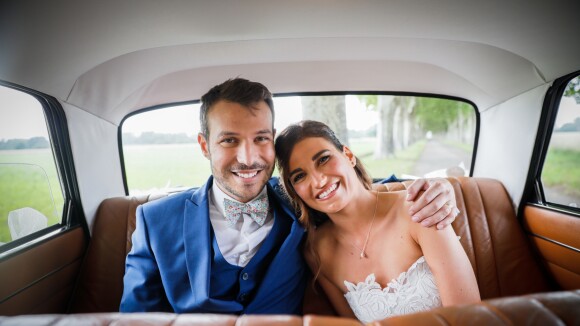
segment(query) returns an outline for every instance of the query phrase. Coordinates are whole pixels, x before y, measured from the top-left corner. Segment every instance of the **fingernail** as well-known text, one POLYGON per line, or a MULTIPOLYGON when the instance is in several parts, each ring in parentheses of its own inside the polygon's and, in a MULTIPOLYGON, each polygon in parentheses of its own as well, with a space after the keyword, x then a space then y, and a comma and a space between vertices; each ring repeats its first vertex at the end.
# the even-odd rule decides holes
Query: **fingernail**
POLYGON ((423 221, 422 220, 421 225, 425 227, 429 225, 428 222, 429 221, 423 221))
POLYGON ((444 228, 444 225, 440 224, 438 224, 437 226, 437 230, 438 228, 439 230, 444 228))
POLYGON ((410 200, 411 196, 409 193, 406 197, 406 200, 410 200))
POLYGON ((417 216, 412 216, 412 221, 414 222, 418 222, 419 221, 419 217, 417 216))

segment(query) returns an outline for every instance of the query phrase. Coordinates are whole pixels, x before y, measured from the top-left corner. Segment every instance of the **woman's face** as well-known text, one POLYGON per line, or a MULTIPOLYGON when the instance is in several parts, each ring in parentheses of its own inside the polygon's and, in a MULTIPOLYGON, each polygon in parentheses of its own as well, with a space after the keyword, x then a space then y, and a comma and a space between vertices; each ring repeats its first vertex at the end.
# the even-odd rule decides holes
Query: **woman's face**
POLYGON ((303 139, 295 145, 290 156, 289 165, 289 181, 298 195, 309 207, 328 214, 340 211, 347 205, 355 191, 359 191, 362 186, 353 167, 356 163, 356 159, 351 151, 345 146, 341 152, 332 143, 323 138, 317 137, 303 139))

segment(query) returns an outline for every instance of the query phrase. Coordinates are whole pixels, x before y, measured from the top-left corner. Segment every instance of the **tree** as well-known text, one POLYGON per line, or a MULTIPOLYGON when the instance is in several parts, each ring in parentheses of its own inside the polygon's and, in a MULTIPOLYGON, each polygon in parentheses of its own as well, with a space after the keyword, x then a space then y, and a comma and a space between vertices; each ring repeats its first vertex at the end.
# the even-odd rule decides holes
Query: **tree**
POLYGON ((302 96, 301 98, 303 114, 304 119, 320 121, 328 125, 336 134, 339 139, 343 144, 348 146, 348 133, 346 119, 346 111, 345 96, 302 96))
POLYGON ((377 126, 377 141, 374 156, 377 159, 392 157, 395 153, 394 138, 394 116, 396 109, 395 96, 381 95, 377 97, 377 107, 379 115, 379 118, 377 126))
POLYGON ((576 77, 569 82, 564 92, 564 96, 569 97, 573 97, 578 105, 579 103, 580 105, 580 77, 576 77))

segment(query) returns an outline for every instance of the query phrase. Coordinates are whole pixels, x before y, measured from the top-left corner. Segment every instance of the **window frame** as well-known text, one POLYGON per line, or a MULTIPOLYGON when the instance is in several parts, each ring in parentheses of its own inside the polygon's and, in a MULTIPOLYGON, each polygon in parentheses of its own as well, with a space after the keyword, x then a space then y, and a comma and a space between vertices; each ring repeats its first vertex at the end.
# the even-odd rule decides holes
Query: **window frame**
POLYGON ((540 121, 545 121, 545 123, 539 124, 530 166, 522 198, 519 207, 519 212, 518 216, 523 216, 523 209, 526 204, 534 206, 541 207, 573 215, 580 218, 580 207, 575 207, 547 201, 545 195, 541 179, 541 176, 551 140, 555 123, 557 118, 561 100, 565 90, 569 82, 580 75, 580 70, 572 73, 565 75, 555 80, 547 91, 542 106, 540 121))
POLYGON ((56 98, 32 89, 16 84, 0 80, 0 85, 25 93, 35 98, 40 104, 43 110, 49 137, 49 141, 64 199, 62 213, 61 222, 7 243, 0 247, 0 261, 7 259, 18 253, 36 246, 74 228, 82 227, 86 237, 90 236, 83 209, 75 171, 66 116, 63 108, 56 98))

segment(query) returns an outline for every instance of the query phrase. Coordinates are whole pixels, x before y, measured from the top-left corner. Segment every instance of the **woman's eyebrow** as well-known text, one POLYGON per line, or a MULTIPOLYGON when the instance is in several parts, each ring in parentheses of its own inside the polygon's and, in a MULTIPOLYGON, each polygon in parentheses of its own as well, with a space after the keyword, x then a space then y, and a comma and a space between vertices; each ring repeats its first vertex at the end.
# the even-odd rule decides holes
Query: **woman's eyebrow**
MULTIPOLYGON (((330 150, 324 149, 316 153, 312 156, 312 161, 313 161, 317 160, 320 156, 329 151, 330 150)), ((300 169, 302 168, 298 168, 296 169, 295 169, 289 173, 289 177, 290 177, 296 173, 304 170, 300 169)))

